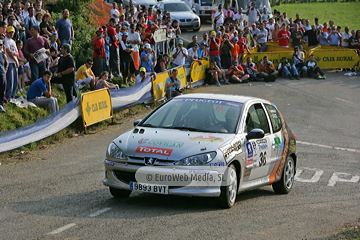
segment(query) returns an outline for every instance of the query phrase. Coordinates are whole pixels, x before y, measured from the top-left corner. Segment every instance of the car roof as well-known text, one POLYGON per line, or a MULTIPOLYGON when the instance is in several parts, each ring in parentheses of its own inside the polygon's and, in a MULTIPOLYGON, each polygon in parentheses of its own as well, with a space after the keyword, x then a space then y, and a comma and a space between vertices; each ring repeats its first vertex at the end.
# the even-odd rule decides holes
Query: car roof
POLYGON ((193 94, 189 94, 181 95, 175 98, 192 98, 211 99, 218 100, 231 101, 241 103, 243 104, 249 101, 253 101, 256 100, 261 102, 265 102, 269 103, 269 101, 263 99, 247 96, 234 95, 222 94, 215 94, 199 93, 195 93, 193 94))

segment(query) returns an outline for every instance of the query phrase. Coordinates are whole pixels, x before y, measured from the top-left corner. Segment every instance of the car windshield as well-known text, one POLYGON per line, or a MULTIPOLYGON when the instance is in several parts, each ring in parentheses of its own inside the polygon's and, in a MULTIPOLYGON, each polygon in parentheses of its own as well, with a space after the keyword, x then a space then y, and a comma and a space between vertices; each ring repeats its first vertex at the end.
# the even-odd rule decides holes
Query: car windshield
POLYGON ((185 11, 187 12, 192 11, 189 6, 185 3, 184 2, 180 2, 178 3, 173 3, 165 4, 164 7, 164 11, 173 12, 181 12, 185 11))
POLYGON ((194 131, 203 132, 226 133, 235 133, 243 104, 235 102, 211 99, 187 98, 175 98, 170 101, 146 118, 144 122, 140 126, 155 128, 160 128, 177 129, 181 131, 194 131))

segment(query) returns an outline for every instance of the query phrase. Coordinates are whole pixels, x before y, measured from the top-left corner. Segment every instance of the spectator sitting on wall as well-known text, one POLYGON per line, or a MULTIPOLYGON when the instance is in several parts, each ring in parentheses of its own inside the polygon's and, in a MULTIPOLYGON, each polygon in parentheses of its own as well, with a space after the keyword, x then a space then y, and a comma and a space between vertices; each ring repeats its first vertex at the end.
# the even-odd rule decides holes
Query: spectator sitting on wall
POLYGON ((78 89, 81 89, 90 85, 90 89, 93 90, 95 90, 95 76, 91 69, 94 63, 92 59, 88 59, 85 64, 84 64, 77 70, 75 78, 78 89))
POLYGON ((50 112, 54 112, 58 110, 59 109, 58 102, 56 98, 52 97, 51 90, 51 86, 50 82, 51 80, 52 74, 49 70, 45 70, 41 78, 33 82, 28 91, 27 96, 28 101, 32 102, 38 106, 41 107, 46 107, 48 108, 50 112))
POLYGON ((140 72, 136 77, 136 84, 140 84, 140 83, 145 81, 147 79, 152 76, 154 76, 154 81, 156 77, 156 73, 154 72, 149 72, 147 73, 145 68, 143 67, 140 68, 140 72))

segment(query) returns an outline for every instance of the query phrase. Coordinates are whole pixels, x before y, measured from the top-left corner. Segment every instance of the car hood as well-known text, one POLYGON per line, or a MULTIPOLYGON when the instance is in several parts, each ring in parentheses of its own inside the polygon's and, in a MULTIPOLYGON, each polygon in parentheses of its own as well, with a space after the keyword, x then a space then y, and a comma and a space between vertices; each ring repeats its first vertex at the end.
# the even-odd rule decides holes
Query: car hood
POLYGON ((183 11, 181 12, 170 12, 172 18, 175 19, 179 20, 180 19, 193 19, 197 17, 197 15, 196 14, 192 12, 183 11))
POLYGON ((193 132, 180 130, 168 129, 141 128, 136 134, 134 129, 121 135, 113 141, 128 157, 154 157, 160 159, 179 160, 189 156, 214 151, 234 138, 235 134, 221 133, 215 133, 193 132))

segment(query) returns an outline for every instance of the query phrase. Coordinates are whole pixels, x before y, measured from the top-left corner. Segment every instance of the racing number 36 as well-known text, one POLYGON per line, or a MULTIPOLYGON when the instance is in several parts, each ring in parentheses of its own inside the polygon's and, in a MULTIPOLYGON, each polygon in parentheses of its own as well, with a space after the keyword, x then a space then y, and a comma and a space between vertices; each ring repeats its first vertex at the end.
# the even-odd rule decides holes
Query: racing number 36
POLYGON ((266 157, 267 153, 265 152, 261 152, 260 155, 259 167, 264 166, 266 163, 266 157))

